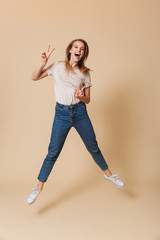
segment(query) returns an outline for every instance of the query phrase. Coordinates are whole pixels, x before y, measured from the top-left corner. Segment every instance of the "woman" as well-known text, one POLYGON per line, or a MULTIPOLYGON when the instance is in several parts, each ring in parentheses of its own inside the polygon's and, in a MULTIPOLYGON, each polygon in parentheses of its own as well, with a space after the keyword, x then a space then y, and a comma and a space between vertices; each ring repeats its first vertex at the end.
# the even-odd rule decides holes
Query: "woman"
POLYGON ((97 164, 104 173, 105 179, 112 182, 119 187, 124 187, 124 182, 118 179, 116 174, 113 175, 109 169, 107 164, 98 146, 98 145, 92 124, 88 115, 86 106, 90 101, 90 88, 92 85, 89 71, 91 70, 84 65, 89 53, 89 48, 87 43, 82 39, 75 39, 70 43, 66 49, 66 57, 65 61, 58 61, 53 63, 45 69, 48 60, 55 48, 51 50, 49 44, 47 52, 42 53, 40 66, 35 69, 32 75, 32 80, 39 80, 50 75, 52 75, 54 79, 55 93, 56 100, 55 113, 49 147, 48 148, 48 153, 41 168, 38 178, 39 181, 37 186, 29 195, 26 201, 29 205, 33 203, 43 188, 44 184, 47 180, 50 173, 61 151, 69 130, 73 127, 76 129, 83 141, 87 149, 90 153, 97 164))

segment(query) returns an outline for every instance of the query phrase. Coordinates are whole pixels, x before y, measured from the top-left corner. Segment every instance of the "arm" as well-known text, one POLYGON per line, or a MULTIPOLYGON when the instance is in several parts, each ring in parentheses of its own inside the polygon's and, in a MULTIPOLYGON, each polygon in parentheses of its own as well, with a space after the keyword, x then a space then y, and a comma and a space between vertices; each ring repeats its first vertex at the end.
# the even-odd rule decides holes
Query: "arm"
POLYGON ((90 87, 88 87, 84 89, 84 96, 83 96, 79 98, 80 100, 81 101, 87 104, 90 102, 90 87))
POLYGON ((87 87, 87 89, 85 85, 81 90, 80 87, 80 83, 77 92, 76 90, 75 96, 81 101, 87 104, 90 102, 90 87, 87 87), (84 95, 83 92, 83 88, 84 90, 84 95))
POLYGON ((34 80, 40 80, 40 79, 45 77, 49 75, 48 74, 46 70, 44 68, 47 63, 50 56, 54 50, 56 48, 53 48, 50 52, 49 48, 50 50, 50 46, 49 44, 47 52, 42 53, 41 58, 41 64, 36 68, 32 74, 32 75, 31 79, 34 80))
POLYGON ((34 71, 32 75, 32 80, 36 80, 34 81, 39 80, 40 80, 40 79, 45 77, 49 75, 48 74, 45 69, 43 69, 45 66, 46 65, 41 63, 34 71))

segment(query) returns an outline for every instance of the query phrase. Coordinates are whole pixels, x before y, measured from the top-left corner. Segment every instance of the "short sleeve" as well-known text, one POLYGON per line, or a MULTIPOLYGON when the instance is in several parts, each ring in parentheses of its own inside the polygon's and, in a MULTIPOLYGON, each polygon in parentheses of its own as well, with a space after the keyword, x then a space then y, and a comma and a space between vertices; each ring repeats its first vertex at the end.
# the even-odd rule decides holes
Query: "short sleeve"
POLYGON ((88 87, 92 87, 93 86, 91 82, 90 72, 88 71, 89 72, 85 73, 85 77, 84 82, 86 86, 86 89, 88 87))
POLYGON ((48 74, 49 75, 53 75, 53 72, 55 63, 50 64, 46 69, 45 69, 48 74))

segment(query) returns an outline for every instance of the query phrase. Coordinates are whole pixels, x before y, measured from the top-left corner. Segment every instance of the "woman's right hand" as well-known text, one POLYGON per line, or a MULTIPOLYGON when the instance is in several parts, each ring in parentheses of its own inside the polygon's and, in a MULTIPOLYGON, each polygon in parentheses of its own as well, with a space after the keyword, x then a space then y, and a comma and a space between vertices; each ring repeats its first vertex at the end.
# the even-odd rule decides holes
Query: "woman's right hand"
POLYGON ((41 56, 41 61, 44 65, 45 64, 47 63, 50 56, 55 49, 54 47, 51 51, 50 49, 50 45, 49 44, 47 52, 43 52, 41 56))

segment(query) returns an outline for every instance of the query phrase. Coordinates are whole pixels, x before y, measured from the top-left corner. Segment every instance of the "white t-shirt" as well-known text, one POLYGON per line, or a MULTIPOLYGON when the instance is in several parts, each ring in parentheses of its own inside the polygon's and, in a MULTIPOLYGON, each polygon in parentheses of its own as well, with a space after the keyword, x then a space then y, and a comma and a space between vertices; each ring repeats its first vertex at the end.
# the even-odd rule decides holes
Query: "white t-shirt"
POLYGON ((74 104, 79 102, 80 100, 74 96, 77 89, 78 89, 79 83, 80 83, 83 85, 81 86, 86 85, 86 88, 92 86, 89 70, 85 73, 79 71, 81 70, 77 69, 72 70, 74 71, 65 72, 65 62, 63 61, 56 61, 47 67, 46 70, 48 74, 48 75, 52 75, 54 80, 55 94, 56 102, 61 103, 59 104, 69 105, 74 104))

